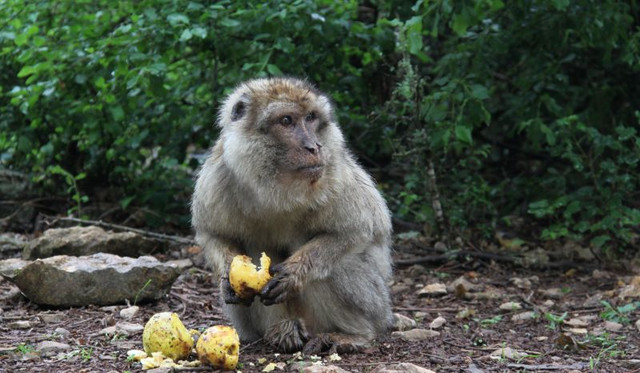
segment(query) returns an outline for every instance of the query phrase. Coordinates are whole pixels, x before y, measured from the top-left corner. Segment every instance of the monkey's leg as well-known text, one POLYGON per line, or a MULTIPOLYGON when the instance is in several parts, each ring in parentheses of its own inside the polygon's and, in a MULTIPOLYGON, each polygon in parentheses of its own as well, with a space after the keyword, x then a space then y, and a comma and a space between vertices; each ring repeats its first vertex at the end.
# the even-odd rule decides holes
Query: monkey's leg
POLYGON ((300 351, 309 339, 309 335, 301 319, 284 319, 272 325, 267 331, 264 339, 279 350, 286 352, 291 352, 300 351))
POLYGON ((305 353, 316 353, 327 349, 342 352, 358 350, 367 345, 369 341, 382 333, 386 332, 392 321, 391 305, 386 282, 390 274, 390 266, 388 261, 381 260, 380 253, 375 247, 366 252, 347 256, 341 262, 337 263, 333 272, 324 280, 311 283, 304 290, 301 302, 303 307, 302 314, 310 333, 314 336, 305 348, 305 353))
POLYGON ((303 349, 303 353, 308 356, 318 354, 324 351, 328 351, 329 354, 336 353, 340 354, 357 352, 368 346, 370 341, 370 338, 364 336, 352 335, 340 333, 322 333, 315 336, 306 343, 303 349))

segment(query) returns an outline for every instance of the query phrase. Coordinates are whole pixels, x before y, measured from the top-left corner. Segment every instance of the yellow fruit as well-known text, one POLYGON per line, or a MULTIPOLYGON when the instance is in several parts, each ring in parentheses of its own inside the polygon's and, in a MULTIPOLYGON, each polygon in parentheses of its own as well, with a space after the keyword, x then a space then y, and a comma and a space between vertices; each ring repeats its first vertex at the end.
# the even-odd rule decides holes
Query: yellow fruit
POLYGON ((162 312, 152 316, 146 324, 143 333, 143 346, 146 353, 151 354, 154 352, 160 352, 165 356, 174 360, 178 360, 187 358, 193 348, 194 342, 192 337, 181 321, 176 313, 166 312, 162 312))
POLYGON ((221 368, 225 370, 232 370, 236 368, 239 356, 239 348, 240 344, 239 337, 235 329, 229 326, 214 326, 209 328, 201 334, 196 345, 196 351, 199 359, 203 364, 207 364, 217 368, 221 368))
POLYGON ((269 273, 269 268, 272 260, 263 252, 260 259, 261 268, 257 270, 250 257, 242 255, 238 255, 234 257, 231 263, 229 273, 229 280, 231 287, 238 296, 242 298, 249 298, 262 290, 262 289, 272 277, 269 273))

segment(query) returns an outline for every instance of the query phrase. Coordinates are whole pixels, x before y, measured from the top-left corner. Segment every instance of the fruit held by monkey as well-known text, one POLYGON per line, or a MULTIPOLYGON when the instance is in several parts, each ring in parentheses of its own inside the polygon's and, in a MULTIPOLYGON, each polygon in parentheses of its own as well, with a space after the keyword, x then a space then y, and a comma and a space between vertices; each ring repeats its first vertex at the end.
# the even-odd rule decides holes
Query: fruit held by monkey
POLYGON ((231 263, 229 271, 229 280, 231 287, 240 298, 249 298, 262 290, 262 289, 272 277, 269 272, 271 260, 263 251, 260 260, 260 267, 259 271, 252 262, 250 257, 243 255, 238 255, 234 257, 231 263))
POLYGON ((217 368, 221 368, 225 370, 232 370, 236 368, 239 356, 239 337, 235 329, 229 326, 213 326, 204 331, 200 336, 196 345, 196 351, 199 359, 203 364, 207 364, 217 368))
POLYGON ((175 360, 186 359, 192 350, 194 343, 192 336, 181 321, 176 313, 166 312, 154 314, 145 325, 143 333, 143 343, 144 351, 148 354, 155 352, 160 352, 165 356, 175 360))

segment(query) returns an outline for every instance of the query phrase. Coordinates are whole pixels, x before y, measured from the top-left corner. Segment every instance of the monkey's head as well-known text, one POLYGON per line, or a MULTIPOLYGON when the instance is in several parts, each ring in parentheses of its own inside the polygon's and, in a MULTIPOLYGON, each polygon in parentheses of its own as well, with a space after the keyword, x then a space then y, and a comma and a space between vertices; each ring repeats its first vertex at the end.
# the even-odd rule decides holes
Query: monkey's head
POLYGON ((331 103, 327 96, 303 80, 288 78, 269 78, 249 81, 239 86, 225 101, 220 111, 218 123, 221 128, 222 156, 236 176, 256 193, 268 196, 272 201, 265 202, 285 204, 297 199, 301 203, 322 188, 334 170, 333 158, 343 146, 344 140, 335 120, 331 103))

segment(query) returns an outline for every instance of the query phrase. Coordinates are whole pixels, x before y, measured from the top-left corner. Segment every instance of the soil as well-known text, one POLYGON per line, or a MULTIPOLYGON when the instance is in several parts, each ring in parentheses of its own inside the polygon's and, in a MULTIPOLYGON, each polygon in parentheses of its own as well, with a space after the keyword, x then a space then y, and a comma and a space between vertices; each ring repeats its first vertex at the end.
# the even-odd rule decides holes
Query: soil
MULTIPOLYGON (((466 262, 456 260, 441 264, 414 265, 396 269, 392 287, 394 312, 417 320, 417 328, 430 329, 430 323, 441 315, 447 322, 435 329, 440 335, 417 341, 407 341, 391 333, 382 337, 360 352, 336 355, 325 354, 311 357, 278 353, 261 341, 241 346, 239 371, 260 373, 270 362, 279 364, 275 371, 301 371, 301 364, 319 363, 337 366, 349 372, 370 372, 382 366, 397 363, 409 363, 438 372, 640 372, 639 298, 622 298, 621 293, 624 286, 636 281, 633 276, 601 270, 581 269, 536 271, 477 258, 466 262), (469 282, 438 296, 418 296, 416 292, 428 284, 439 283, 448 285, 461 277, 469 282), (500 305, 510 301, 518 302, 523 309, 499 310, 500 305), (512 317, 527 311, 536 312, 532 318, 518 321, 512 317), (509 357, 508 347, 523 355, 513 358, 509 357), (606 320, 618 322, 622 327, 617 332, 615 324, 605 324, 606 320), (608 301, 610 309, 602 301, 608 301)), ((142 372, 140 363, 127 360, 127 350, 142 349, 141 331, 126 335, 102 335, 100 330, 122 320, 119 313, 127 305, 54 309, 31 304, 9 281, 1 280, 0 288, 0 372, 142 372), (47 355, 36 350, 34 346, 43 341, 55 341, 70 344, 70 350, 47 355), (29 321, 25 330, 20 327, 17 321, 29 321)), ((130 322, 142 325, 156 312, 175 311, 188 328, 202 330, 210 326, 228 323, 218 307, 218 292, 210 273, 200 268, 192 268, 181 276, 164 299, 155 303, 143 304, 130 322)), ((396 260, 412 259, 426 254, 401 244, 394 254, 396 260)), ((208 368, 198 367, 194 371, 212 371, 208 368)))

